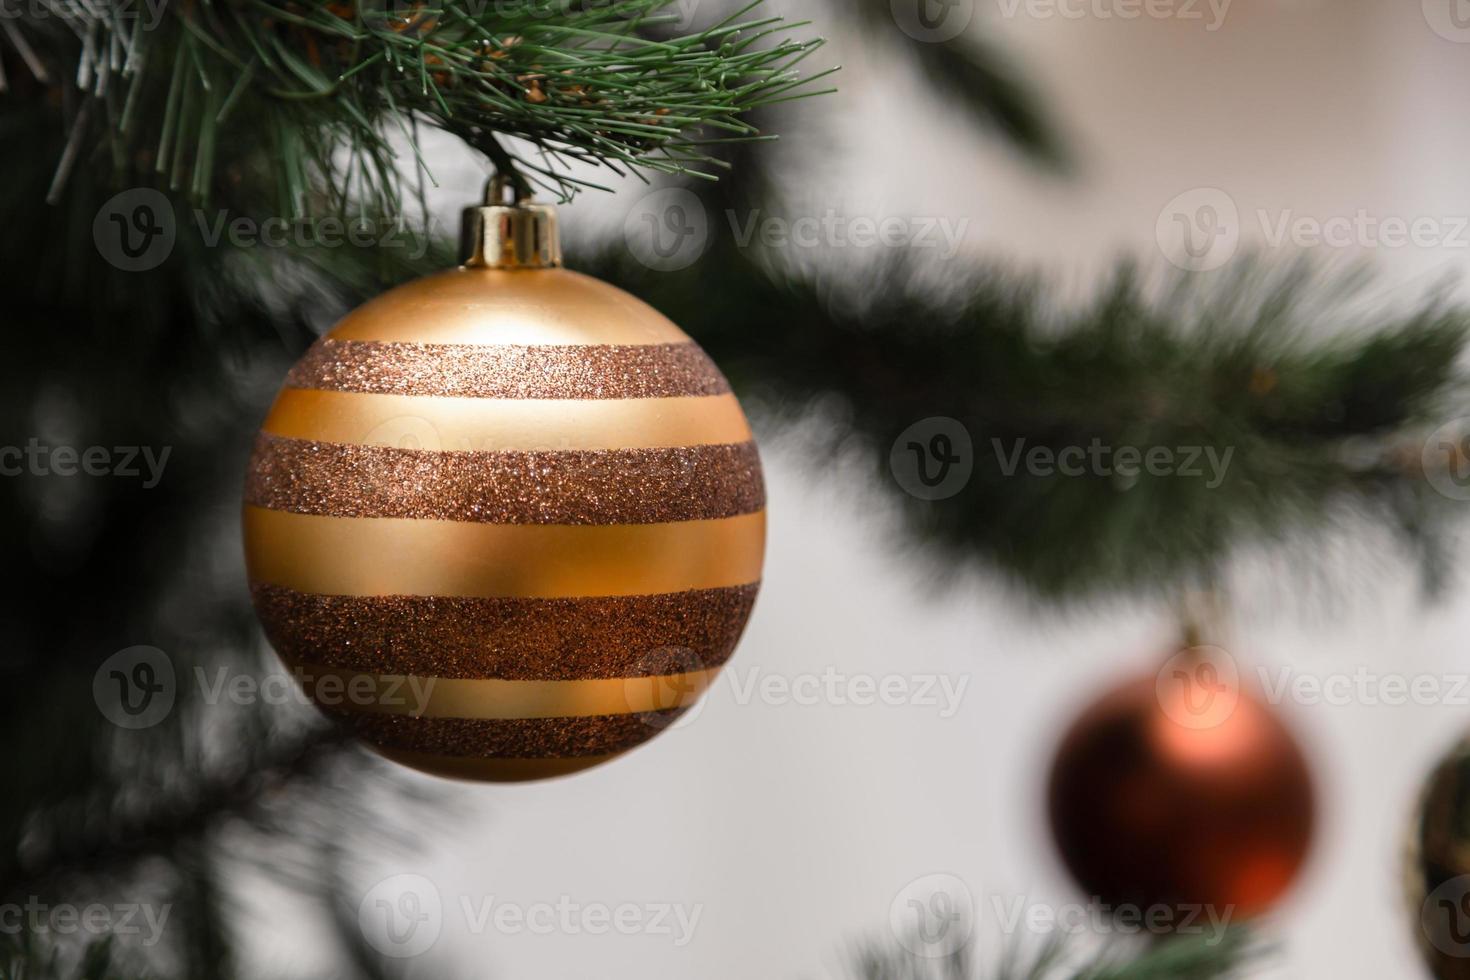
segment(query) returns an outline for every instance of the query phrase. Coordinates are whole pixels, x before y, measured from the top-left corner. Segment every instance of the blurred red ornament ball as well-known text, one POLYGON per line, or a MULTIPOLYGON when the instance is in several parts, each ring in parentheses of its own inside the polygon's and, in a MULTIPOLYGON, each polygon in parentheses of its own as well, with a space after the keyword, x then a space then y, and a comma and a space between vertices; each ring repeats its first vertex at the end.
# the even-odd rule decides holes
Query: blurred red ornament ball
POLYGON ((1063 859, 1082 889, 1109 907, 1208 906, 1237 920, 1259 913, 1279 899, 1297 877, 1309 849, 1314 820, 1314 792, 1306 761, 1294 738, 1270 708, 1239 686, 1231 660, 1187 651, 1173 658, 1161 673, 1132 681, 1109 693, 1087 710, 1063 739, 1049 779, 1049 807, 1052 830, 1063 859))

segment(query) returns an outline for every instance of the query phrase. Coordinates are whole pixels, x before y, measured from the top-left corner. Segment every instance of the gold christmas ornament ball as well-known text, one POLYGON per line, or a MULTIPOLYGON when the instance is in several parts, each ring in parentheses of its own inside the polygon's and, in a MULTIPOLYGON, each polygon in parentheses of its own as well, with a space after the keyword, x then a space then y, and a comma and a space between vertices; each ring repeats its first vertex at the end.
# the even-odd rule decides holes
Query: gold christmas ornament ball
POLYGON ((651 307, 610 285, 561 268, 552 210, 519 203, 468 210, 462 267, 399 286, 350 313, 293 367, 256 440, 245 487, 244 542, 252 598, 268 639, 315 703, 388 758, 430 773, 486 781, 535 779, 581 770, 628 751, 664 729, 695 701, 733 651, 754 604, 764 556, 765 497, 759 457, 744 415, 722 374, 691 339, 651 307))

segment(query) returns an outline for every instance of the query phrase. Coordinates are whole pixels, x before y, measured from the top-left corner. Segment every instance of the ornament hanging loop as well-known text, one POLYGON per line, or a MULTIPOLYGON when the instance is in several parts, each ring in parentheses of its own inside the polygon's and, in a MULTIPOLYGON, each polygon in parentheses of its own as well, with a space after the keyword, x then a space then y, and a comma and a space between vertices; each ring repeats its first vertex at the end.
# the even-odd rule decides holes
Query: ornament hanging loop
POLYGON ((491 207, 501 206, 506 207, 525 206, 530 200, 530 192, 518 183, 507 178, 503 173, 497 172, 487 182, 484 198, 484 205, 491 207))
POLYGON ((1206 646, 1222 646, 1228 641, 1229 627, 1224 596, 1212 582, 1198 587, 1185 589, 1178 599, 1181 634, 1180 639, 1184 649, 1206 646))
POLYGON ((464 209, 461 234, 460 262, 463 267, 514 270, 555 268, 563 265, 555 208, 531 202, 527 190, 498 172, 487 183, 483 205, 464 209))

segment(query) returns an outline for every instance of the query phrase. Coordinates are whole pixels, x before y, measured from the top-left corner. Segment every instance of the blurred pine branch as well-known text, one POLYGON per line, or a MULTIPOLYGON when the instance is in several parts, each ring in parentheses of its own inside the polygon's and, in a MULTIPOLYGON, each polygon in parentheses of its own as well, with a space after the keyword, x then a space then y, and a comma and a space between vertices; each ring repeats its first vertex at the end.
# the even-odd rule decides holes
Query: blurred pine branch
POLYGON ((309 709, 291 705, 211 703, 200 696, 196 676, 258 677, 269 669, 238 559, 239 489, 253 431, 285 368, 332 317, 411 272, 398 252, 346 247, 324 261, 269 249, 210 248, 184 234, 171 260, 148 273, 123 273, 104 260, 91 240, 91 221, 114 188, 94 170, 84 170, 58 206, 44 203, 58 137, 54 109, 41 100, 0 102, 0 137, 28 149, 12 157, 3 196, 6 218, 27 231, 0 239, 0 262, 12 292, 5 314, 7 357, 0 359, 0 445, 25 446, 32 439, 63 445, 168 447, 167 477, 147 489, 137 479, 0 479, 0 538, 21 567, 0 603, 9 641, 0 650, 0 702, 10 754, 0 806, 0 903, 75 907, 123 904, 170 911, 158 946, 140 950, 135 936, 104 945, 27 929, 19 945, 0 952, 4 977, 231 977, 243 970, 236 947, 246 926, 236 891, 241 874, 260 875, 323 916, 322 949, 354 950, 355 962, 370 962, 355 922, 349 932, 335 911, 341 897, 320 891, 334 876, 328 845, 379 854, 414 843, 404 821, 422 828, 446 812, 446 803, 338 737, 309 709), (178 675, 178 701, 166 719, 151 728, 124 731, 105 719, 93 697, 93 676, 112 653, 141 643, 164 650, 178 675))
MULTIPOLYGON (((1066 142, 1031 81, 1004 57, 997 47, 972 28, 946 40, 923 40, 894 29, 895 6, 891 0, 837 0, 831 5, 833 19, 851 15, 908 59, 945 103, 966 115, 979 129, 996 134, 1037 163, 1063 171, 1072 163, 1066 142)), ((957 5, 946 12, 965 9, 957 5)))
POLYGON ((1244 969, 1260 964, 1265 952, 1250 931, 1236 927, 1209 939, 1191 936, 1160 939, 1150 945, 1116 942, 1097 949, 1096 944, 1076 938, 1054 937, 1034 947, 1020 942, 1009 943, 994 963, 981 964, 971 944, 948 955, 930 958, 916 956, 898 945, 869 943, 854 956, 853 971, 858 980, 1227 980, 1245 975, 1244 969))
POLYGON ((1391 528, 1418 559, 1432 585, 1443 572, 1451 503, 1433 492, 1420 467, 1421 439, 1465 393, 1456 365, 1470 328, 1470 312, 1432 298, 1406 313, 1385 313, 1366 298, 1368 282, 1301 264, 1278 270, 1247 259, 1212 280, 1183 274, 1153 285, 1127 264, 1095 299, 1069 307, 1053 301, 1045 279, 958 261, 937 267, 905 253, 855 276, 787 270, 722 236, 702 262, 680 273, 652 272, 616 249, 582 260, 582 266, 646 298, 696 337, 744 390, 786 422, 797 423, 821 407, 818 455, 861 444, 876 482, 902 507, 914 532, 948 561, 996 568, 1046 597, 1173 591, 1182 583, 1206 581, 1243 548, 1312 539, 1310 532, 1332 530, 1348 513, 1391 528), (963 422, 973 439, 975 470, 966 487, 952 499, 929 502, 907 497, 887 472, 889 449, 904 428, 932 416, 963 422), (1016 465, 1017 453, 1094 445, 1199 449, 1200 477, 1040 473, 1016 465), (1205 464, 1225 461, 1217 483, 1205 464))

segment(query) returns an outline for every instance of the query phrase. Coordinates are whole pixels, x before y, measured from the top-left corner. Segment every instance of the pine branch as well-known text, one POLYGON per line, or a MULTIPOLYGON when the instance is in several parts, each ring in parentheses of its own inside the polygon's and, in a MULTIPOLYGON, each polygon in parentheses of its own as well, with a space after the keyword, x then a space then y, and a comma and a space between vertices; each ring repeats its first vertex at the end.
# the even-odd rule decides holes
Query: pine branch
POLYGON ((353 746, 349 738, 335 728, 318 728, 270 749, 268 756, 246 770, 221 779, 207 780, 193 790, 187 809, 165 808, 148 813, 144 821, 92 827, 93 836, 66 840, 49 849, 40 859, 21 866, 5 883, 7 894, 49 883, 74 873, 105 874, 120 872, 148 856, 169 855, 189 847, 232 820, 252 818, 261 801, 290 792, 294 784, 313 785, 320 782, 322 769, 353 746))
POLYGON ((1045 281, 993 266, 928 266, 909 253, 850 277, 795 271, 756 249, 738 249, 726 235, 696 266, 678 273, 652 272, 618 252, 581 260, 583 267, 644 297, 690 331, 761 408, 794 423, 821 405, 823 424, 812 457, 830 465, 829 452, 863 447, 862 469, 890 492, 916 533, 950 569, 974 562, 1004 572, 1045 598, 1162 591, 1213 578, 1231 556, 1251 546, 1310 542, 1351 514, 1387 527, 1420 559, 1431 587, 1442 570, 1452 502, 1434 493, 1419 463, 1423 437, 1464 393, 1455 365, 1470 329, 1470 312, 1430 299, 1409 313, 1382 312, 1366 302, 1365 283, 1299 266, 1277 271, 1248 260, 1212 278, 1181 276, 1161 287, 1125 265, 1104 293, 1080 307, 1060 308, 1045 281), (922 500, 905 493, 889 471, 890 451, 905 428, 933 416, 956 419, 972 438, 974 470, 962 490, 946 500, 922 500), (1039 448, 1051 459, 1096 445, 1110 454, 1123 447, 1171 449, 1176 471, 1126 477, 1090 463, 1080 475, 1030 467, 1024 456, 1039 448))
POLYGON ((858 980, 1223 980, 1243 976, 1243 969, 1259 963, 1265 952, 1248 930, 1236 928, 1208 941, 1195 937, 1168 938, 1143 948, 1131 943, 1111 943, 1097 951, 1094 944, 1072 939, 1054 938, 1030 950, 1020 943, 1009 944, 994 963, 980 965, 970 945, 944 957, 920 958, 899 947, 870 944, 859 950, 852 968, 858 980))
MULTIPOLYGON (((887 38, 891 46, 905 55, 922 74, 923 78, 959 110, 968 114, 983 129, 996 132, 1014 147, 1035 161, 1057 169, 1065 169, 1072 161, 1055 119, 1044 108, 1033 86, 1003 58, 995 45, 976 39, 970 30, 942 40, 912 37, 894 26, 895 10, 906 9, 887 0, 836 0, 840 6, 861 17, 877 35, 887 38)), ((944 9, 948 16, 957 16, 967 8, 957 4, 944 9)))
POLYGON ((95 940, 88 944, 78 958, 64 957, 54 944, 44 942, 29 932, 23 931, 14 935, 0 934, 0 980, 148 980, 148 971, 121 962, 115 943, 107 938, 95 940))
POLYGON ((588 183, 567 169, 583 163, 613 170, 714 175, 705 140, 763 138, 743 117, 758 107, 813 93, 796 66, 822 43, 783 36, 802 25, 751 15, 759 0, 734 19, 686 36, 657 41, 642 34, 670 0, 499 0, 451 0, 372 6, 370 0, 221 0, 196 4, 166 4, 156 25, 135 18, 153 8, 121 0, 37 0, 8 34, 13 48, 39 81, 74 80, 80 105, 68 118, 72 136, 53 187, 53 199, 88 150, 106 146, 119 169, 140 167, 191 200, 207 200, 220 183, 271 178, 283 214, 346 213, 351 206, 401 215, 404 181, 416 169, 428 175, 411 121, 423 118, 486 152, 519 183, 539 183, 564 198, 588 183), (397 144, 408 144, 415 162, 407 167, 397 159, 397 144), (501 150, 503 137, 524 142, 525 152, 501 150))

